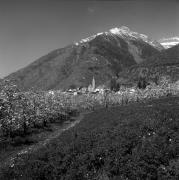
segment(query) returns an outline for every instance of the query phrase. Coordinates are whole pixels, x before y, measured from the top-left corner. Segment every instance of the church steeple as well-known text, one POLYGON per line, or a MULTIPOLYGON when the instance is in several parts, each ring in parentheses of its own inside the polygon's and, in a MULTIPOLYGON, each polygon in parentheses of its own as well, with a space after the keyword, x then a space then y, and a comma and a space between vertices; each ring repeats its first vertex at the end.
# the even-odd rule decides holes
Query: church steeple
POLYGON ((95 80, 93 75, 92 84, 92 89, 95 90, 95 80))

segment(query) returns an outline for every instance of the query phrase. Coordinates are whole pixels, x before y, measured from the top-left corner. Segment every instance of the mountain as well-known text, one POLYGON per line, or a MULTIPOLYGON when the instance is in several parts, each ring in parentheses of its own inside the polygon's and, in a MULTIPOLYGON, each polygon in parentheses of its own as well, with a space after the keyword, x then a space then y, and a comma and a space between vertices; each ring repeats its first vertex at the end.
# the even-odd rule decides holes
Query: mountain
POLYGON ((110 29, 109 32, 105 32, 99 33, 90 37, 86 38, 87 39, 83 39, 78 43, 75 44, 78 45, 80 43, 87 42, 91 40, 100 35, 112 35, 117 36, 126 40, 141 40, 149 44, 160 51, 164 49, 164 48, 160 43, 155 40, 154 40, 143 34, 138 33, 130 30, 128 27, 124 26, 123 26, 119 28, 116 28, 118 27, 110 29))
POLYGON ((93 77, 94 76, 97 85, 103 84, 107 82, 114 76, 126 68, 148 61, 149 57, 159 55, 164 48, 160 43, 149 38, 145 35, 137 33, 132 31, 128 28, 123 26, 124 27, 111 29, 107 32, 103 32, 84 39, 80 41, 63 48, 55 50, 44 56, 35 61, 26 67, 18 71, 13 73, 5 78, 12 80, 23 90, 28 90, 32 88, 43 90, 56 89, 67 89, 71 87, 79 87, 81 86, 86 87, 90 84, 93 77))
POLYGON ((143 63, 143 64, 152 65, 158 65, 169 64, 167 65, 175 64, 179 63, 179 43, 178 45, 172 46, 172 47, 165 50, 161 51, 161 53, 153 56, 149 58, 151 59, 149 60, 148 61, 143 63))
POLYGON ((130 66, 132 67, 127 68, 118 74, 120 78, 118 80, 120 83, 125 82, 126 84, 130 84, 135 83, 135 85, 138 80, 140 75, 143 74, 146 76, 148 81, 155 81, 157 77, 165 76, 169 77, 174 82, 179 80, 179 45, 176 45, 161 52, 160 54, 150 57, 148 61, 142 62, 141 64, 130 66))
POLYGON ((178 44, 179 44, 179 37, 174 37, 170 38, 164 38, 160 40, 159 41, 160 44, 167 49, 172 47, 178 44))
POLYGON ((144 41, 145 42, 149 44, 160 51, 164 49, 162 45, 158 42, 155 40, 154 40, 143 34, 140 34, 136 32, 131 31, 128 27, 123 26, 120 28, 114 28, 109 31, 114 34, 115 34, 124 38, 127 38, 135 40, 139 40, 139 39, 144 41))

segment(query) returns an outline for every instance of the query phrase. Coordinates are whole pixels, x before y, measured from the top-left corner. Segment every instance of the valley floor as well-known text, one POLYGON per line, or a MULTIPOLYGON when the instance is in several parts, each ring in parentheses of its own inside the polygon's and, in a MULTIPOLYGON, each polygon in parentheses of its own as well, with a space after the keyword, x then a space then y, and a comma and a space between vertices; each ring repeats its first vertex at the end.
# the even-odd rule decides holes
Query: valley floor
POLYGON ((179 97, 168 97, 154 100, 150 100, 144 103, 135 103, 124 106, 99 109, 85 115, 81 122, 69 130, 59 134, 48 141, 45 146, 41 146, 31 153, 22 153, 9 167, 5 167, 2 171, 2 176, 0 179, 27 179, 31 180, 40 179, 47 179, 51 180, 55 179, 64 180, 91 180, 95 179, 100 180, 125 180, 164 179, 179 180, 179 97))

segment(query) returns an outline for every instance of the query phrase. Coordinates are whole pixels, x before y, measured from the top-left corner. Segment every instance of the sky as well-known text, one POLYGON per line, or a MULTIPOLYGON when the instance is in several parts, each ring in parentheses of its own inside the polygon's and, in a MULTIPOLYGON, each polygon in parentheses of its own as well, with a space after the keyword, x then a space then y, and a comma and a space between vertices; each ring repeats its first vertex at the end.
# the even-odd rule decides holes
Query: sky
POLYGON ((37 59, 53 50, 64 47, 70 44, 97 33, 105 31, 115 27, 127 26, 134 31, 145 34, 157 40, 175 36, 179 36, 179 2, 176 0, 0 0, 0 79, 19 69, 26 66, 37 59))

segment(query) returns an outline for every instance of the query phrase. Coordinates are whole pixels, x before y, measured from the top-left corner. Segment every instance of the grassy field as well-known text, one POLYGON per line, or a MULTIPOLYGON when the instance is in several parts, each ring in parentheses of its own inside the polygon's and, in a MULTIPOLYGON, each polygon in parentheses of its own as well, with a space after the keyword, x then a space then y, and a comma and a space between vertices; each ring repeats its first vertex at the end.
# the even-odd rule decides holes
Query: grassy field
POLYGON ((167 97, 148 101, 144 103, 135 103, 119 107, 105 108, 97 110, 85 116, 83 120, 73 128, 65 132, 59 137, 50 142, 45 148, 42 148, 31 154, 25 154, 18 158, 12 166, 4 168, 0 179, 23 179, 34 180, 47 179, 51 180, 55 179, 62 180, 133 180, 153 180, 157 179, 162 180, 168 179, 175 180, 179 179, 179 97, 167 97))

